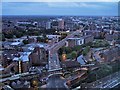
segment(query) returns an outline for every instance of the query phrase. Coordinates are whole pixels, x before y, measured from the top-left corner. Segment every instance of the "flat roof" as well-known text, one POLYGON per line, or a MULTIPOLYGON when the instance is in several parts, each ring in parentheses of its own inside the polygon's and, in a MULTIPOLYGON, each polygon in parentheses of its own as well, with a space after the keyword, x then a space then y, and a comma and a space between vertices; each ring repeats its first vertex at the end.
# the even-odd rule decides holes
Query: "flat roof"
POLYGON ((20 59, 24 62, 29 61, 29 54, 30 56, 31 52, 24 52, 20 57, 20 59))
POLYGON ((29 61, 29 55, 32 53, 30 52, 25 52, 21 53, 21 56, 19 57, 14 57, 13 61, 17 61, 21 60, 21 61, 25 62, 29 61))
POLYGON ((17 45, 21 44, 21 42, 14 42, 10 45, 17 45))
POLYGON ((77 59, 77 60, 80 64, 85 65, 86 64, 83 58, 83 55, 80 55, 77 59))
POLYGON ((71 40, 75 40, 78 39, 76 40, 82 39, 84 38, 80 37, 81 38, 67 38, 71 40))

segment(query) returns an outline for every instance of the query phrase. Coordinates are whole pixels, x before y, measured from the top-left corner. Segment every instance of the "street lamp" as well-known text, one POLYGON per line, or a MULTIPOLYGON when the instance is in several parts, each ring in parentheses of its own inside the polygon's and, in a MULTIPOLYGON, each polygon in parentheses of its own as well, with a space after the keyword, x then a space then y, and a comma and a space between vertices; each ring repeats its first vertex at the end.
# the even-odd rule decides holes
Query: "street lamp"
POLYGON ((62 60, 64 60, 65 61, 67 56, 66 55, 64 52, 62 55, 62 60))

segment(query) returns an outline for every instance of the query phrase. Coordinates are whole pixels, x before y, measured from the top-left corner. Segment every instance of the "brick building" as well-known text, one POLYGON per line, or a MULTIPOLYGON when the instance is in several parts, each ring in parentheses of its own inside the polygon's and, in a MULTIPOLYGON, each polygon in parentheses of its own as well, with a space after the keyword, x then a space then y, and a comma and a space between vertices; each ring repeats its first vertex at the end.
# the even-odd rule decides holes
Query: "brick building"
POLYGON ((46 50, 42 47, 35 47, 34 51, 30 54, 29 59, 30 57, 30 62, 32 66, 37 65, 46 65, 47 63, 46 50))
POLYGON ((102 60, 105 61, 113 61, 119 59, 120 59, 120 47, 112 47, 112 48, 105 50, 102 51, 99 55, 100 55, 102 60))

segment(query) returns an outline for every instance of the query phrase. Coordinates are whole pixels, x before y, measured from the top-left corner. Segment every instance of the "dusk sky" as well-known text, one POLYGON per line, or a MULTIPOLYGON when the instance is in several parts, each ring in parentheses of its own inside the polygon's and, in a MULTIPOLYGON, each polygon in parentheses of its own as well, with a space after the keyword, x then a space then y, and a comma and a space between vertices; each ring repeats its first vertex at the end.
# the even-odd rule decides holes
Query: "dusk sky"
POLYGON ((89 16, 114 16, 118 15, 118 3, 116 2, 3 2, 2 5, 2 15, 79 15, 84 16, 82 15, 89 16))

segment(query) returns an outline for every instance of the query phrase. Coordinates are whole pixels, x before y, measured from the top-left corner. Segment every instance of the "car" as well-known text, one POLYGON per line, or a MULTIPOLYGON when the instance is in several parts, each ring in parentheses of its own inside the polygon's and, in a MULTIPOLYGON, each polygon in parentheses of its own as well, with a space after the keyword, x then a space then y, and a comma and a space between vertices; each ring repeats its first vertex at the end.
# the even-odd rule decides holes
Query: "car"
POLYGON ((47 81, 49 79, 47 78, 43 78, 42 81, 47 81))

